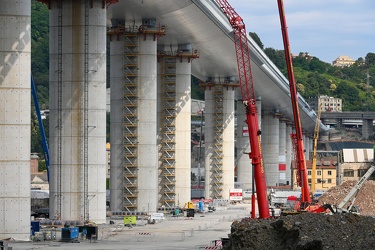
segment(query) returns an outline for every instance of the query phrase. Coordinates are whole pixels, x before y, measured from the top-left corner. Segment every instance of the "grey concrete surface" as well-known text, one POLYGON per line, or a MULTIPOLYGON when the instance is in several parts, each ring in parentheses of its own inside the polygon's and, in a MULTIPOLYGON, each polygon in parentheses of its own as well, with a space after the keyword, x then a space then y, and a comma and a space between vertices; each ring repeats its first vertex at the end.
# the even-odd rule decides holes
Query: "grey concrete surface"
POLYGON ((212 241, 227 238, 230 231, 230 227, 233 221, 248 217, 250 212, 250 204, 239 204, 222 207, 218 207, 216 211, 211 213, 197 214, 192 218, 182 217, 172 217, 168 214, 165 220, 155 224, 148 224, 146 220, 137 221, 137 226, 127 227, 123 226, 123 219, 119 217, 113 217, 108 219, 108 223, 98 226, 98 239, 94 241, 80 239, 75 243, 58 241, 61 237, 61 229, 57 230, 56 239, 52 241, 24 242, 8 242, 8 246, 13 250, 24 249, 123 249, 136 250, 161 249, 205 249, 206 246, 212 246, 212 241), (116 224, 108 224, 111 219, 116 224))

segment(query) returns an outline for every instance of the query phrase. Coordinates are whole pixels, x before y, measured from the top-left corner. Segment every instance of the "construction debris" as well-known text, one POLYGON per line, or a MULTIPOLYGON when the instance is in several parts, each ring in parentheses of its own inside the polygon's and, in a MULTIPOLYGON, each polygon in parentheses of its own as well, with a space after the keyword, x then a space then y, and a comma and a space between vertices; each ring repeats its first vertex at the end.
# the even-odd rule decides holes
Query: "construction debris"
POLYGON ((225 245, 224 249, 231 249, 236 250, 243 249, 264 250, 262 249, 273 250, 289 250, 312 250, 335 249, 345 250, 348 249, 375 249, 375 218, 348 213, 329 215, 309 213, 307 212, 296 215, 284 216, 277 219, 264 220, 258 220, 250 219, 239 222, 234 222, 231 227, 231 232, 228 244, 225 245))
MULTIPOLYGON (((354 205, 359 207, 361 215, 370 216, 375 216, 375 181, 371 180, 367 180, 359 191, 355 201, 354 205)), ((322 195, 319 199, 319 204, 324 204, 339 205, 339 204, 357 183, 357 181, 347 181, 342 184, 338 186, 332 188, 322 195)))
MULTIPOLYGON (((354 205, 360 207, 360 215, 350 213, 324 214, 318 214, 306 212, 297 215, 285 216, 278 218, 266 220, 246 219, 239 222, 234 222, 231 227, 231 233, 229 236, 229 242, 225 245, 224 249, 232 249, 277 250, 282 249, 289 250, 312 250, 335 249, 345 250, 348 249, 375 249, 375 181, 369 181, 365 182, 357 196, 354 205)), ((332 188, 320 197, 319 204, 330 204, 334 206, 339 204, 357 183, 357 181, 348 181, 340 185, 332 188)))

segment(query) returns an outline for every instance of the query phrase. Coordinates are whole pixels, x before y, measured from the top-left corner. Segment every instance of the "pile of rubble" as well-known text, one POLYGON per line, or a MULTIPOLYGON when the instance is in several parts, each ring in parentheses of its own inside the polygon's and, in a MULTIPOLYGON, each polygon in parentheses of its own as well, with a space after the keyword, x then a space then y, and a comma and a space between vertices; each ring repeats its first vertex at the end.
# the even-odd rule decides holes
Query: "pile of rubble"
MULTIPOLYGON (((279 218, 258 220, 249 219, 245 219, 239 222, 234 222, 231 227, 231 233, 229 236, 229 242, 225 245, 224 249, 232 249, 277 250, 282 249, 289 250, 312 250, 335 249, 345 250, 348 249, 375 249, 375 181, 366 181, 359 192, 357 196, 354 204, 360 208, 360 215, 349 213, 339 213, 331 215, 325 214, 318 214, 305 212, 297 215, 283 216, 279 218)), ((319 200, 319 204, 330 204, 334 206, 339 204, 358 182, 354 181, 348 181, 331 189, 321 196, 319 200)))
MULTIPOLYGON (((354 205, 360 207, 360 215, 371 216, 375 216, 375 181, 371 180, 367 180, 359 191, 355 201, 354 205)), ((322 195, 319 199, 319 204, 324 204, 339 205, 339 204, 357 183, 357 181, 347 181, 342 184, 338 186, 332 188, 322 195)), ((349 205, 347 204, 343 207, 345 208, 349 205)))
POLYGON ((293 250, 312 250, 335 249, 345 250, 348 249, 375 249, 375 218, 348 213, 329 215, 309 213, 302 213, 297 215, 283 216, 277 219, 252 220, 252 219, 243 220, 239 222, 234 222, 231 227, 231 232, 228 243, 223 248, 228 250, 230 249, 237 250, 241 249, 266 250, 293 250))

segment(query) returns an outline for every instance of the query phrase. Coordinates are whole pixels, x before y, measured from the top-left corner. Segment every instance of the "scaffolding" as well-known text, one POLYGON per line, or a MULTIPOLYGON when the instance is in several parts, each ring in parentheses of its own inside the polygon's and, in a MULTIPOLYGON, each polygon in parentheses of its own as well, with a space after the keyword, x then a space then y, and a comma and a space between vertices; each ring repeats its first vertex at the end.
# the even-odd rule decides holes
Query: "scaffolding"
POLYGON ((124 96, 124 136, 123 134, 124 139, 123 143, 124 147, 124 205, 124 210, 133 212, 137 210, 138 196, 138 119, 138 34, 133 32, 127 33, 124 33, 124 87, 125 91, 124 96))
POLYGON ((223 124, 223 85, 215 85, 214 90, 214 101, 215 105, 214 120, 214 135, 212 161, 212 165, 210 169, 210 177, 211 185, 210 183, 211 193, 211 198, 216 199, 223 199, 223 133, 224 129, 223 124))
POLYGON ((160 175, 159 179, 160 183, 160 196, 159 205, 169 208, 175 206, 176 194, 175 188, 176 178, 176 172, 175 168, 176 164, 175 152, 176 140, 176 130, 175 126, 177 113, 176 108, 176 55, 164 55, 163 58, 162 68, 163 74, 162 73, 164 90, 164 103, 162 117, 163 125, 161 138, 161 157, 160 175))
POLYGON ((56 206, 56 218, 60 220, 62 210, 61 206, 62 202, 62 184, 61 180, 62 176, 62 144, 62 116, 63 118, 62 109, 62 70, 63 72, 62 65, 62 7, 62 1, 59 1, 57 5, 58 5, 58 25, 57 29, 58 31, 58 54, 57 85, 58 92, 57 95, 57 120, 58 118, 57 124, 58 130, 57 147, 56 176, 56 201, 57 199, 56 206))

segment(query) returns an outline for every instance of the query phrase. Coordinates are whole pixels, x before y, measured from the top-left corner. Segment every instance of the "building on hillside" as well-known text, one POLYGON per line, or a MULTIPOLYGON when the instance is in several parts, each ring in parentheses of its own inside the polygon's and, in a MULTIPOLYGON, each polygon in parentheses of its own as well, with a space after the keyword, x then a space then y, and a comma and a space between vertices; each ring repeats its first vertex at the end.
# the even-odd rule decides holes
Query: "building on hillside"
POLYGON ((310 55, 309 52, 301 52, 297 55, 298 54, 292 54, 293 59, 294 58, 301 57, 307 60, 310 60, 314 57, 310 55))
POLYGON ((342 112, 342 99, 340 98, 330 97, 326 95, 322 95, 318 97, 311 97, 308 99, 308 103, 313 110, 318 111, 318 107, 322 104, 321 109, 322 112, 342 112))
POLYGON ((356 61, 352 59, 348 56, 339 56, 337 59, 332 62, 332 66, 343 67, 345 67, 353 65, 355 62, 356 61))
POLYGON ((341 165, 341 170, 339 174, 342 182, 349 181, 358 181, 367 171, 370 167, 371 164, 374 160, 374 149, 342 149, 342 155, 343 161, 341 165))
MULTIPOLYGON (((337 161, 330 160, 326 160, 322 159, 322 160, 316 162, 315 186, 315 190, 326 191, 333 187, 337 185, 337 173, 338 165, 337 161)), ((308 177, 308 181, 309 187, 311 190, 312 178, 312 160, 306 160, 306 165, 308 177)), ((297 169, 293 168, 293 183, 293 190, 296 190, 300 188, 297 184, 296 177, 296 170, 297 169)))

